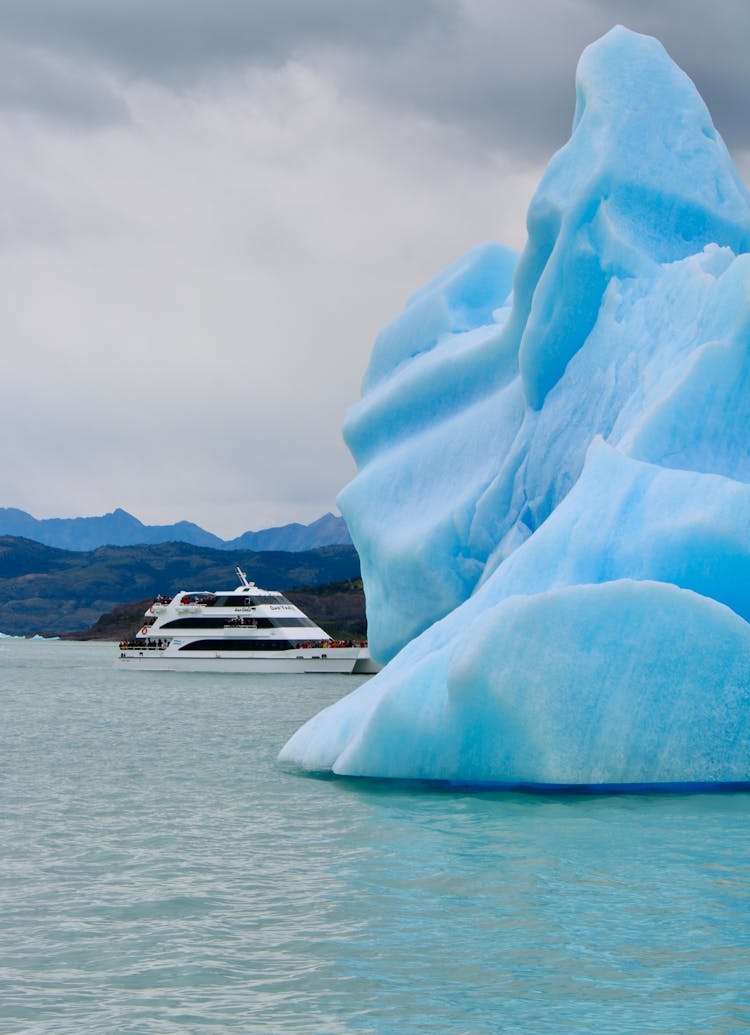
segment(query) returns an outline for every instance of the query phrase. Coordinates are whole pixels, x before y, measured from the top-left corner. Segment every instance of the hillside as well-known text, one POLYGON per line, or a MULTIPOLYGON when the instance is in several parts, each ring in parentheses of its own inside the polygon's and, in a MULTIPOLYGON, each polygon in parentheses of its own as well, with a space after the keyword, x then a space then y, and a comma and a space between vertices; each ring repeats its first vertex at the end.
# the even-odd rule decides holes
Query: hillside
POLYGON ((359 560, 352 546, 330 546, 303 552, 219 550, 179 543, 124 547, 106 546, 87 552, 61 550, 18 537, 1 536, 0 541, 0 631, 18 635, 67 633, 88 630, 100 616, 120 605, 153 598, 160 593, 173 593, 181 589, 216 589, 235 586, 234 566, 238 565, 263 588, 310 587, 359 577, 359 560))

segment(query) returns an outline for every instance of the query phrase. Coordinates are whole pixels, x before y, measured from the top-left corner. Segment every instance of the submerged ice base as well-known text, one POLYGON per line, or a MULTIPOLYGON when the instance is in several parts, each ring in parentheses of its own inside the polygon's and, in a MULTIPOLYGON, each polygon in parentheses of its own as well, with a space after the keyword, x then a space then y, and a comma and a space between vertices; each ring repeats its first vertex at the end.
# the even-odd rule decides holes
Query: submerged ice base
POLYGON ((405 311, 376 341, 361 400, 349 413, 344 433, 359 469, 339 501, 362 561, 372 654, 387 665, 378 676, 307 723, 282 750, 281 758, 311 770, 381 777, 447 780, 471 784, 619 785, 734 784, 750 782, 750 199, 699 95, 657 41, 618 27, 584 52, 578 68, 576 113, 571 141, 551 160, 528 214, 529 242, 520 258, 498 244, 481 245, 412 297, 405 311))

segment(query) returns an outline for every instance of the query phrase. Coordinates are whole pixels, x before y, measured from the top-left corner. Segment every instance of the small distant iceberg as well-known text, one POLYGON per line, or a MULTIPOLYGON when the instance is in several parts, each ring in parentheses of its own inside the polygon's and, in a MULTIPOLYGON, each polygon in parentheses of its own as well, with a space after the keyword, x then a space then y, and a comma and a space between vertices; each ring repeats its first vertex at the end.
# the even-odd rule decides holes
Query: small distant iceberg
POLYGON ((750 199, 695 87, 655 40, 618 26, 583 52, 577 74, 572 139, 552 159, 529 208, 527 245, 520 257, 496 243, 479 246, 411 298, 404 313, 376 340, 360 403, 347 416, 345 434, 359 472, 338 499, 363 565, 371 654, 387 666, 380 674, 300 728, 279 758, 309 770, 364 776, 438 780, 471 785, 609 787, 748 784, 750 774, 750 199))
POLYGON ((0 640, 11 640, 42 641, 47 642, 60 640, 60 636, 44 636, 38 633, 31 636, 29 636, 10 634, 0 632, 0 640))

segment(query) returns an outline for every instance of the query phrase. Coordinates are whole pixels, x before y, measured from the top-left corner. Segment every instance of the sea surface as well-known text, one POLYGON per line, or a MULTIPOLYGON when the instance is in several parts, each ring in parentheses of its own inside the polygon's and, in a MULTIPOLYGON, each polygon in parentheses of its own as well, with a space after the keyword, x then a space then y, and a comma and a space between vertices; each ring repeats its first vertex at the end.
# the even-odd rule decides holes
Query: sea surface
POLYGON ((750 794, 591 795, 452 792, 431 787, 304 776, 279 766, 275 757, 287 738, 305 719, 356 686, 361 677, 292 677, 118 672, 112 666, 116 645, 4 640, 0 642, 1 887, 0 920, 0 1032, 60 1035, 179 1033, 374 1033, 450 1035, 566 1033, 736 1033, 750 1031, 750 794))

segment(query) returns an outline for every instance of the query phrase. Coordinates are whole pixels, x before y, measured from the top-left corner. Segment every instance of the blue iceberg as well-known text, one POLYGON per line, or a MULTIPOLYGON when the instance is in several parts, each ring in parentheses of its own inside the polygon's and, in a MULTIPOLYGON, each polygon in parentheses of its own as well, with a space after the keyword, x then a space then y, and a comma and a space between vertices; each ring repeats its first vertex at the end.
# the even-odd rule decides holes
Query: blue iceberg
POLYGON ((527 245, 520 256, 496 243, 479 246, 417 293, 376 342, 360 400, 348 414, 344 433, 359 470, 338 500, 362 560, 372 653, 387 665, 380 674, 302 726, 279 757, 312 771, 487 785, 645 786, 750 783, 750 199, 696 89, 656 40, 617 27, 584 51, 577 72, 572 139, 552 159, 529 208, 527 245))

